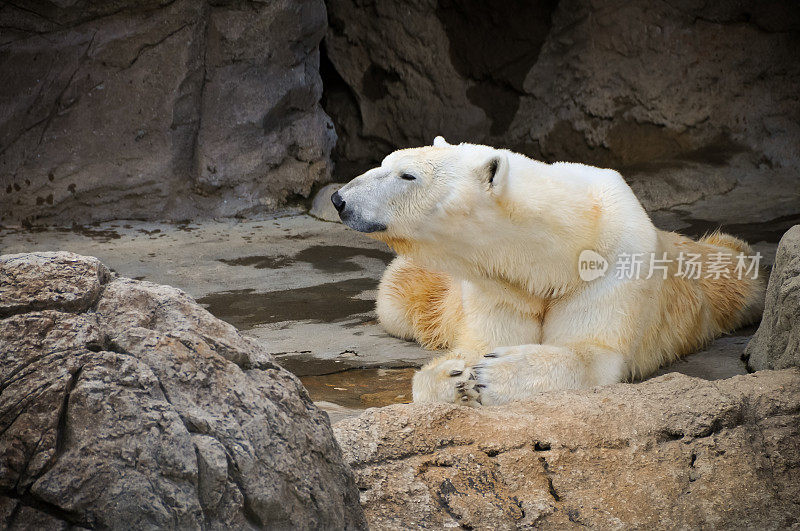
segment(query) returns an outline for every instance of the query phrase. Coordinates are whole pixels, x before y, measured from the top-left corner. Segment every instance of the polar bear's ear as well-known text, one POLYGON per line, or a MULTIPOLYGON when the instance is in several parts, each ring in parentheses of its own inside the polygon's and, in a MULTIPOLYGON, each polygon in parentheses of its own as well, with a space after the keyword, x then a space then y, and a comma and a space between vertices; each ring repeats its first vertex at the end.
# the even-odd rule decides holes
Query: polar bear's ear
POLYGON ((506 153, 498 152, 491 157, 483 167, 483 175, 488 185, 492 188, 502 186, 507 179, 509 168, 509 162, 506 153))
POLYGON ((447 143, 447 141, 441 136, 436 136, 433 142, 433 146, 436 147, 445 147, 451 145, 447 143))

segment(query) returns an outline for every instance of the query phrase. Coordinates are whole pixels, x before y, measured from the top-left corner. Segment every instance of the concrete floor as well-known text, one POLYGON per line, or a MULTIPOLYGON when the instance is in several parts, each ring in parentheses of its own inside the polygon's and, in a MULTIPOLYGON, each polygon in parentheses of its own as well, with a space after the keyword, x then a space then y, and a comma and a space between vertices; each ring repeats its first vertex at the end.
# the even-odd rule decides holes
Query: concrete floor
MULTIPOLYGON (((64 250, 96 256, 121 275, 178 287, 194 297, 216 315, 263 342, 280 363, 303 378, 312 395, 336 419, 366 407, 410 400, 410 368, 419 366, 433 355, 415 344, 388 336, 376 323, 374 311, 375 292, 381 273, 393 255, 388 248, 336 223, 325 222, 295 211, 256 221, 230 220, 183 224, 118 221, 79 227, 30 231, 0 229, 0 254, 36 251, 64 250)), ((661 370, 659 374, 674 371, 709 379, 725 378, 746 372, 740 357, 753 328, 715 341, 707 349, 661 370)), ((771 263, 777 242, 789 217, 752 226, 755 246, 771 263)), ((663 228, 705 232, 708 223, 697 220, 692 212, 670 212, 654 216, 663 228)), ((709 210, 719 210, 721 205, 705 205, 709 210)))

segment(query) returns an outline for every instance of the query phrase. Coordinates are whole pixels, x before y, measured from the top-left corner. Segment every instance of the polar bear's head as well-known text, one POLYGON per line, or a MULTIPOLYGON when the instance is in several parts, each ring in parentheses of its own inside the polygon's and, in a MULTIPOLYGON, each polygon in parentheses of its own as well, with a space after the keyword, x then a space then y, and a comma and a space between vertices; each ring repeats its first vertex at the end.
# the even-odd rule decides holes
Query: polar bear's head
POLYGON ((491 205, 503 196, 508 185, 510 152, 485 146, 468 144, 450 145, 441 137, 437 137, 432 146, 399 150, 387 156, 379 167, 370 170, 353 180, 332 196, 332 200, 343 222, 350 227, 383 240, 435 241, 443 237, 452 239, 467 227, 467 218, 473 223, 491 222, 491 205))

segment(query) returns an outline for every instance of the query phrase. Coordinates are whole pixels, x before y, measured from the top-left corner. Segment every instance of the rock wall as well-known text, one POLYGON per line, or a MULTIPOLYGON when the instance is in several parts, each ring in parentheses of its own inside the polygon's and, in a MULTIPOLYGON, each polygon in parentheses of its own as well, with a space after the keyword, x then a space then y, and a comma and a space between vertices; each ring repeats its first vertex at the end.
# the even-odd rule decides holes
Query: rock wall
POLYGON ((258 2, 247 0, 176 0, 60 2, 40 0, 0 5, 0 68, 5 82, 0 89, 0 225, 130 218, 171 219, 253 215, 306 199, 315 184, 329 182, 334 160, 336 181, 347 181, 397 148, 428 143, 440 133, 452 142, 473 141, 508 147, 542 160, 570 160, 617 168, 623 172, 650 211, 729 191, 745 181, 770 183, 795 179, 800 166, 800 62, 800 13, 793 0, 759 1, 641 0, 327 0, 313 0, 258 2))
POLYGON ((800 525, 800 369, 780 371, 768 371, 711 382, 674 373, 639 384, 621 384, 588 390, 545 393, 528 403, 476 409, 451 405, 411 404, 372 409, 355 418, 342 420, 333 429, 355 474, 369 525, 376 529, 559 529, 585 527, 602 529, 727 528, 788 529, 800 525))
POLYGON ((231 326, 215 318, 178 289, 115 276, 96 259, 62 252, 0 256, 0 508, 0 525, 4 528, 221 529, 226 528, 358 529, 366 527, 352 473, 344 463, 326 414, 315 407, 297 378, 274 364, 266 352, 231 326))
POLYGON ((336 122, 340 138, 335 153, 337 179, 346 180, 377 162, 391 149, 429 143, 440 133, 450 142, 468 141, 508 147, 539 159, 576 161, 620 169, 651 210, 730 190, 739 179, 787 172, 795 178, 800 165, 800 62, 795 59, 800 45, 800 11, 792 0, 769 2, 727 0, 722 2, 626 0, 522 0, 481 2, 477 0, 328 0, 329 25, 323 57, 324 107, 336 122))
POLYGON ((327 180, 331 169, 329 155, 336 138, 332 123, 320 107, 319 46, 327 25, 323 0, 280 0, 272 2, 175 0, 60 2, 40 0, 0 5, 0 71, 4 80, 0 90, 0 224, 133 218, 162 219, 243 215, 276 209, 288 199, 308 196, 314 183, 327 180))
POLYGON ((800 225, 796 225, 781 237, 768 285, 764 315, 757 331, 747 346, 744 355, 751 370, 780 369, 791 367, 800 367, 800 225))

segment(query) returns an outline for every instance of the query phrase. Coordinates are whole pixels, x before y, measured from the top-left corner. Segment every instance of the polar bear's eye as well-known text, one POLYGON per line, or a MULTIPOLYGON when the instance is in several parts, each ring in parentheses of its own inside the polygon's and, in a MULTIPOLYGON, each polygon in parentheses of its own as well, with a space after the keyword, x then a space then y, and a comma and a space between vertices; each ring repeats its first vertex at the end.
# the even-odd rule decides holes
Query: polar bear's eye
POLYGON ((416 180, 416 177, 413 175, 406 173, 404 173, 400 175, 401 179, 402 179, 410 181, 416 180))

